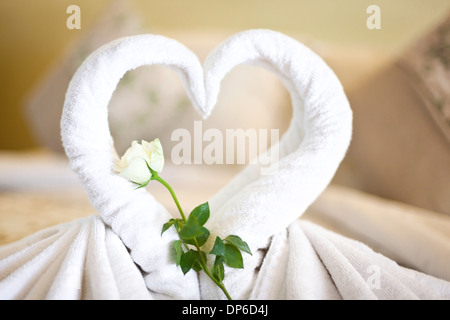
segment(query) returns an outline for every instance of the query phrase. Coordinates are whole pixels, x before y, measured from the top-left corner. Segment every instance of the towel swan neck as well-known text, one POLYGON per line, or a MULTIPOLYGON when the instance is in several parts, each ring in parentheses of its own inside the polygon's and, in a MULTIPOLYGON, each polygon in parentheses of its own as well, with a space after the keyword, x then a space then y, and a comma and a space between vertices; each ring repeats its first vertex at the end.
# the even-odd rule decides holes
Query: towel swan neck
POLYGON ((144 188, 136 190, 136 186, 113 172, 112 167, 117 158, 108 122, 108 104, 119 81, 127 71, 146 65, 165 65, 175 70, 181 78, 189 96, 198 112, 202 113, 204 90, 203 86, 198 86, 193 80, 203 77, 203 71, 197 57, 189 50, 177 41, 158 35, 141 35, 118 39, 99 48, 86 59, 72 78, 67 91, 61 121, 61 129, 62 141, 72 169, 78 176, 93 206, 99 213, 101 218, 120 238, 128 249, 133 260, 143 271, 146 284, 156 298, 199 299, 197 276, 193 273, 184 276, 169 259, 169 243, 177 238, 174 230, 169 230, 161 237, 161 227, 171 216, 164 207, 149 193, 144 188))
POLYGON ((231 69, 240 64, 251 64, 264 67, 280 78, 290 94, 293 110, 291 124, 278 145, 274 145, 268 152, 279 152, 279 160, 270 174, 265 173, 260 165, 249 166, 213 198, 210 203, 214 215, 211 220, 211 228, 222 236, 232 233, 250 237, 249 241, 257 248, 263 246, 269 237, 285 228, 294 220, 299 217, 327 186, 333 177, 349 146, 352 132, 352 112, 343 89, 337 77, 321 58, 308 48, 297 41, 281 33, 269 30, 249 30, 236 35, 226 41, 208 56, 204 64, 207 110, 213 110, 220 88, 220 82, 231 69))

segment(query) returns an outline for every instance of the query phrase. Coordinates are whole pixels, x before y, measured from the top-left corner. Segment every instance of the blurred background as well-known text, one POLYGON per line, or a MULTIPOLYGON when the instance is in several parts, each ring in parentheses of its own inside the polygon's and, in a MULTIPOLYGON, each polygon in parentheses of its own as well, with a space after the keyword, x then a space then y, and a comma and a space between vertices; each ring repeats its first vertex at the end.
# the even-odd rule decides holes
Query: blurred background
MULTIPOLYGON (((450 8, 450 0, 406 0, 388 1, 342 0, 338 1, 284 0, 277 1, 259 0, 238 1, 234 0, 224 1, 193 0, 181 1, 130 0, 125 2, 133 9, 123 14, 139 15, 139 21, 147 31, 162 33, 170 31, 215 31, 230 34, 250 28, 267 28, 277 30, 295 36, 302 36, 338 45, 363 46, 391 55, 399 53, 443 17, 450 8), (382 10, 382 28, 378 30, 369 30, 366 26, 367 13, 366 8, 371 4, 377 4, 382 10)), ((1 107, 0 128, 0 148, 13 150, 35 147, 39 144, 24 115, 24 106, 26 97, 37 83, 53 64, 58 61, 72 43, 79 40, 89 32, 109 9, 113 0, 88 1, 21 0, 17 1, 0 0, 0 38, 2 42, 0 53, 1 82, 0 87, 1 107), (69 30, 66 26, 66 21, 70 15, 66 13, 67 6, 77 4, 81 10, 81 30, 69 30)))
MULTIPOLYGON (((92 209, 85 198, 72 190, 80 188, 71 172, 61 147, 59 122, 65 91, 74 72, 88 54, 103 44, 119 37, 143 33, 156 33, 171 37, 183 43, 198 55, 202 62, 211 50, 232 34, 246 29, 265 28, 280 31, 305 43, 321 56, 338 75, 350 100, 355 116, 353 141, 348 154, 333 182, 371 195, 439 213, 450 214, 450 92, 450 53, 449 0, 342 0, 336 1, 314 0, 256 0, 236 1, 187 0, 179 1, 133 0, 126 1, 90 0, 0 0, 0 241, 8 242, 41 227, 91 213, 92 209), (365 23, 371 15, 365 11, 373 3, 380 8, 381 29, 370 30, 365 23), (69 29, 67 7, 76 4, 81 10, 80 29, 69 29), (60 196, 55 190, 65 190, 60 196), (63 207, 64 215, 58 212, 63 207)), ((125 74, 110 103, 110 125, 118 151, 122 152, 132 139, 153 139, 159 136, 170 151, 170 133, 177 128, 192 128, 193 121, 199 119, 192 109, 179 80, 171 71, 156 67, 142 68, 125 74)), ((264 70, 245 66, 236 68, 225 80, 217 109, 204 128, 275 128, 285 131, 290 119, 290 98, 278 79, 264 70), (243 116, 236 119, 237 112, 243 116)), ((198 203, 198 194, 207 199, 230 178, 230 168, 220 167, 214 179, 201 178, 205 185, 202 189, 188 188, 186 199, 188 206, 198 203)), ((199 179, 194 168, 191 174, 181 176, 171 173, 183 189, 190 179, 199 179)))

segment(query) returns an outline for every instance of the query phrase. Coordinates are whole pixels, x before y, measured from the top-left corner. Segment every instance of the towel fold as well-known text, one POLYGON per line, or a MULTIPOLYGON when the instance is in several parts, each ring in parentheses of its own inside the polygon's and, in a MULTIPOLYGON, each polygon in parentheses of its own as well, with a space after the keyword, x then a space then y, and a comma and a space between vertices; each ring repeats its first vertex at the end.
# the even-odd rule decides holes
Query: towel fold
POLYGON ((393 261, 372 251, 367 246, 325 230, 313 224, 298 219, 328 185, 345 154, 351 139, 352 113, 340 82, 329 67, 313 52, 290 37, 270 30, 251 30, 237 34, 226 41, 210 54, 202 67, 194 54, 178 42, 161 36, 144 35, 120 39, 104 46, 92 54, 77 71, 68 88, 61 123, 62 140, 72 168, 78 175, 91 201, 105 225, 97 217, 54 228, 62 231, 54 242, 38 236, 3 249, 0 289, 20 284, 9 297, 20 298, 46 292, 45 297, 99 298, 103 296, 121 299, 122 282, 128 279, 137 289, 135 293, 145 298, 213 299, 225 297, 218 287, 202 273, 189 272, 185 277, 170 258, 170 243, 178 237, 171 228, 161 238, 161 226, 171 217, 166 209, 144 189, 136 190, 133 184, 112 171, 113 162, 117 159, 108 125, 108 103, 119 80, 127 71, 143 65, 162 64, 174 69, 180 76, 195 109, 206 119, 213 111, 220 88, 221 81, 232 68, 245 62, 267 68, 281 78, 292 98, 293 114, 291 125, 278 144, 273 145, 268 154, 277 152, 279 160, 267 169, 260 164, 250 165, 210 200, 211 217, 206 226, 212 232, 206 246, 211 246, 216 236, 238 235, 250 245, 253 255, 244 254, 244 269, 226 269, 225 285, 232 297, 239 299, 296 299, 305 298, 338 299, 450 298, 450 283, 400 267, 393 261), (66 256, 97 261, 85 266, 86 292, 64 291, 59 284, 66 278, 64 267, 44 268, 45 263, 66 256), (126 247, 130 255, 116 256, 125 263, 133 261, 139 268, 143 282, 135 275, 136 266, 127 264, 127 272, 117 273, 114 268, 108 268, 108 252, 94 253, 106 246, 117 247, 124 253, 126 247), (43 271, 50 280, 40 285, 31 285, 37 281, 32 275, 43 271), (85 242, 102 232, 111 236, 93 241, 92 249, 86 250, 85 242), (109 285, 118 288, 115 295, 108 296, 109 285), (21 270, 22 266, 37 271, 24 274, 21 270), (139 289, 143 284, 148 288, 148 295, 139 289), (88 229, 94 222, 96 229, 88 229), (73 229, 73 224, 82 226, 73 229))
MULTIPOLYGON (((448 282, 422 274, 418 272, 401 267, 393 261, 374 251, 362 243, 346 238, 310 222, 302 220, 298 220, 290 225, 288 229, 274 236, 270 247, 259 272, 256 276, 253 285, 249 286, 247 295, 251 299, 381 299, 437 299, 450 297, 450 288, 448 282)), ((244 278, 241 272, 240 276, 244 278)))
POLYGON ((0 299, 151 299, 152 295, 148 290, 140 272, 128 253, 126 248, 114 232, 112 232, 96 214, 88 217, 45 229, 11 244, 0 247, 0 299))

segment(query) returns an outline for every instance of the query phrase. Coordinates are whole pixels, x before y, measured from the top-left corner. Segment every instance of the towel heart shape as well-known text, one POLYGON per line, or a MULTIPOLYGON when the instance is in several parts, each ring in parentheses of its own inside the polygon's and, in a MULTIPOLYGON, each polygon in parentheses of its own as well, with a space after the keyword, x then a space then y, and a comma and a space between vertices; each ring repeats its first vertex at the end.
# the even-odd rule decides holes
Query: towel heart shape
MULTIPOLYGON (((283 230, 303 213, 306 209, 328 185, 345 154, 351 139, 352 112, 339 80, 323 60, 308 48, 286 35, 270 30, 249 30, 234 35, 212 51, 202 66, 195 54, 177 41, 159 35, 141 35, 119 39, 100 48, 88 57, 75 74, 68 88, 61 123, 61 129, 63 144, 73 169, 79 176, 92 204, 100 214, 104 222, 111 227, 129 249, 133 260, 147 273, 146 282, 148 287, 168 281, 163 295, 180 289, 167 261, 169 242, 175 238, 174 233, 160 237, 161 226, 170 216, 165 208, 144 189, 135 190, 135 186, 112 171, 112 165, 116 157, 108 122, 108 104, 121 77, 128 71, 144 65, 164 65, 175 70, 181 78, 194 108, 205 119, 212 113, 220 90, 221 81, 232 68, 240 64, 254 64, 268 69, 280 77, 292 98, 293 116, 290 126, 276 147, 279 154, 276 173, 263 175, 257 165, 248 166, 210 200, 211 217, 207 227, 213 235, 225 236, 229 234, 237 234, 244 238, 253 250, 266 246, 270 237, 283 230)), ((197 280, 192 275, 190 280, 183 279, 194 288, 197 280)))

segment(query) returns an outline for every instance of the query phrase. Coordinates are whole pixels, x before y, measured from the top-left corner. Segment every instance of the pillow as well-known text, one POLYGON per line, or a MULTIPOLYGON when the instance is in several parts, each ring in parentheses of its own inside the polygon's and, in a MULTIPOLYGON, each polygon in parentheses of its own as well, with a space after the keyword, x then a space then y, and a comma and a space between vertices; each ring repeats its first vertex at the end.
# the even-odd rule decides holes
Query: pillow
MULTIPOLYGON (((354 112, 354 129, 353 140, 341 170, 347 169, 346 174, 352 174, 352 185, 371 193, 450 215, 450 59, 450 16, 429 34, 419 40, 396 61, 389 65, 357 90, 349 94, 349 99, 354 112)), ((342 181, 339 171, 335 181, 342 181)))

